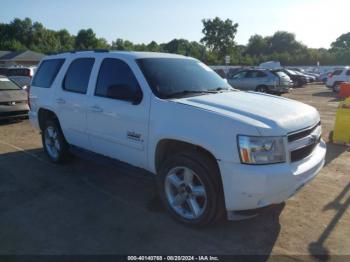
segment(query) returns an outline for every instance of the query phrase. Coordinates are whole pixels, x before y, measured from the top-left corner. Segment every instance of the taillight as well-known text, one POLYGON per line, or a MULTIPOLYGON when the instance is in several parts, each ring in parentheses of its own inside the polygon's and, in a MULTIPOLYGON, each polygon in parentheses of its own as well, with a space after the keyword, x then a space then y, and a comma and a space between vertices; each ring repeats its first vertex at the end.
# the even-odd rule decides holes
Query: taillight
POLYGON ((329 73, 328 76, 328 78, 332 78, 333 77, 333 73, 329 73))

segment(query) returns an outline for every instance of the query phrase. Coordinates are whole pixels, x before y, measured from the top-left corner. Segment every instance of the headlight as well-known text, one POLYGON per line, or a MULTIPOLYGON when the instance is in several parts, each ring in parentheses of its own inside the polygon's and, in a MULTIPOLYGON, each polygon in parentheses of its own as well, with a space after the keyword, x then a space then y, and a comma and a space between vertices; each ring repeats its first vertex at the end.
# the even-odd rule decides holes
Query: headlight
POLYGON ((284 147, 283 138, 281 137, 270 137, 246 136, 238 135, 238 144, 241 162, 247 164, 268 164, 286 162, 286 155, 284 147))

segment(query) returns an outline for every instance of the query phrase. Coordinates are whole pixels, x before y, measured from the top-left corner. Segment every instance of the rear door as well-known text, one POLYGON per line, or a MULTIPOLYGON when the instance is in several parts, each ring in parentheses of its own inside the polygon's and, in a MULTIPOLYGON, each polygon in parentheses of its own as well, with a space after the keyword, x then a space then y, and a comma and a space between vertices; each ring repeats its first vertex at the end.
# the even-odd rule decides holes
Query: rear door
POLYGON ((252 71, 248 71, 245 77, 245 89, 248 90, 256 90, 256 86, 257 87, 260 85, 265 85, 266 83, 267 82, 263 80, 267 80, 266 75, 262 72, 255 70, 250 70, 252 71))
POLYGON ((68 143, 87 149, 90 149, 90 145, 86 129, 87 125, 86 120, 87 98, 87 91, 90 79, 91 72, 94 64, 95 59, 92 57, 78 57, 71 61, 61 81, 56 88, 55 100, 54 101, 55 105, 63 132, 68 143))

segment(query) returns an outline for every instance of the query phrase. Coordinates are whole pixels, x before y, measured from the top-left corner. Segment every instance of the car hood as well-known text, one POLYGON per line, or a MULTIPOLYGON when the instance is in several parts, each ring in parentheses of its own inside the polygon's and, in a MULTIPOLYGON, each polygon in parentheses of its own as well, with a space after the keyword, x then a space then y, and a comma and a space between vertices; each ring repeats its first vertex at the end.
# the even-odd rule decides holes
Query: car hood
POLYGON ((27 100, 27 92, 24 90, 0 90, 0 102, 6 102, 19 101, 23 101, 27 100))
POLYGON ((261 135, 285 135, 317 124, 320 120, 319 114, 315 108, 297 101, 280 97, 261 93, 235 91, 228 92, 176 99, 175 102, 191 106, 223 115, 246 124, 255 126, 261 135))

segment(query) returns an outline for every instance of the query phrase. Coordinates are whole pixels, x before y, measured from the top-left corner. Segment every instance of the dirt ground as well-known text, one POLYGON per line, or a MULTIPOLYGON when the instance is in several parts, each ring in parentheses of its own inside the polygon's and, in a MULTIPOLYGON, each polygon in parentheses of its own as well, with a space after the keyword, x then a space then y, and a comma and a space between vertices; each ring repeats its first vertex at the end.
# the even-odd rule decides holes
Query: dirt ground
MULTIPOLYGON (((61 166, 50 163, 43 152, 40 137, 26 120, 18 123, 1 122, 0 127, 0 254, 188 254, 256 254, 263 255, 263 260, 281 258, 274 255, 285 255, 287 259, 297 259, 306 260, 319 255, 331 256, 338 255, 349 255, 343 261, 350 260, 350 151, 348 147, 328 143, 328 148, 326 165, 318 176, 297 194, 285 203, 272 208, 252 219, 236 222, 224 221, 212 227, 198 230, 186 227, 174 221, 164 211, 158 200, 155 188, 154 178, 142 170, 131 167, 127 164, 82 156, 72 158, 66 165, 61 166)), ((324 140, 328 140, 328 133, 333 127, 336 109, 339 102, 331 91, 322 85, 311 85, 307 87, 293 90, 287 97, 301 101, 316 107, 321 114, 324 140)))

